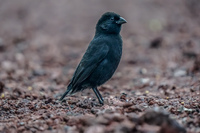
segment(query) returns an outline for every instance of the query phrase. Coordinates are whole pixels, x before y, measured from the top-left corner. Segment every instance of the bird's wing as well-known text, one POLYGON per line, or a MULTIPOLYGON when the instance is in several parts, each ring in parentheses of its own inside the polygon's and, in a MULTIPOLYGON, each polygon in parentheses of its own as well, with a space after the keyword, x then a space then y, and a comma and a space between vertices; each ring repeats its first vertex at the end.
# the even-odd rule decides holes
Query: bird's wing
POLYGON ((95 69, 99 64, 105 57, 107 54, 109 50, 109 48, 108 46, 103 44, 104 45, 90 45, 87 50, 82 59, 76 70, 72 79, 70 83, 72 86, 72 88, 76 86, 76 85, 80 83, 90 76, 90 75, 95 69))

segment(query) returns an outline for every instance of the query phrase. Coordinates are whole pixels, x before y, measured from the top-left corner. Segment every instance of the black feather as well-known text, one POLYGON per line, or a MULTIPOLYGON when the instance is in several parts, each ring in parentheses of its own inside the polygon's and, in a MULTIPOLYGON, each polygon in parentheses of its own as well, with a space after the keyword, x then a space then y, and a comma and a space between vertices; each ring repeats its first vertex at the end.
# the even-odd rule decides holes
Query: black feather
POLYGON ((101 85, 111 78, 115 71, 118 65, 121 58, 122 52, 122 40, 120 35, 121 25, 124 23, 126 23, 125 19, 124 19, 117 14, 110 12, 106 12, 108 13, 103 14, 101 18, 99 20, 96 26, 96 30, 95 35, 93 39, 89 45, 81 61, 76 69, 76 70, 70 83, 66 91, 60 99, 61 101, 66 95, 70 95, 79 91, 83 90, 87 88, 93 88, 93 89, 99 100, 101 100, 100 104, 104 101, 102 97, 96 88, 97 87, 101 85))

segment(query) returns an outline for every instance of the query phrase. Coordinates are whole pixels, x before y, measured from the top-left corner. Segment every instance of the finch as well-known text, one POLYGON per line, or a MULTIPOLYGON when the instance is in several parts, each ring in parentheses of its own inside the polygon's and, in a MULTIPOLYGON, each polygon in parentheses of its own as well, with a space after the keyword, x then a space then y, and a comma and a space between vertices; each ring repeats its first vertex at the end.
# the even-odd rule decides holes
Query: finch
POLYGON ((93 39, 90 43, 78 66, 77 67, 71 80, 67 88, 67 89, 60 99, 61 102, 66 95, 70 95, 88 88, 92 88, 100 104, 104 104, 104 102, 103 98, 97 88, 99 86, 103 84, 111 78, 117 68, 121 58, 122 52, 122 41, 120 33, 122 24, 126 23, 127 21, 119 15, 115 13, 112 12, 108 12, 103 14, 99 20, 96 25, 96 30, 95 35, 93 39))

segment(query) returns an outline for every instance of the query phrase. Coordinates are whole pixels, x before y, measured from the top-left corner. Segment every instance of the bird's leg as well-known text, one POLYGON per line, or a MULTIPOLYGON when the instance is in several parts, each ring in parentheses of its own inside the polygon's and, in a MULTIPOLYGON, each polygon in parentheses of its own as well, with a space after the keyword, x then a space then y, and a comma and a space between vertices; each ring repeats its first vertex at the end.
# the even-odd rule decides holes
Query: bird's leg
POLYGON ((104 101, 103 97, 102 96, 96 87, 96 90, 102 101, 104 101))
POLYGON ((99 101, 100 104, 104 104, 104 101, 100 93, 96 87, 94 88, 92 88, 99 101))

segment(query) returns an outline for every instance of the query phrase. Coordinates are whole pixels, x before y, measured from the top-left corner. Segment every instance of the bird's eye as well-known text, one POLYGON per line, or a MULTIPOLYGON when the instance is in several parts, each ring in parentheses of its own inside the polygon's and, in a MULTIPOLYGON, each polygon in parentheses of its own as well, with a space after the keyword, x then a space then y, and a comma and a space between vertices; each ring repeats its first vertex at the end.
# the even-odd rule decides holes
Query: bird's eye
POLYGON ((115 19, 113 17, 109 19, 113 21, 115 19))

